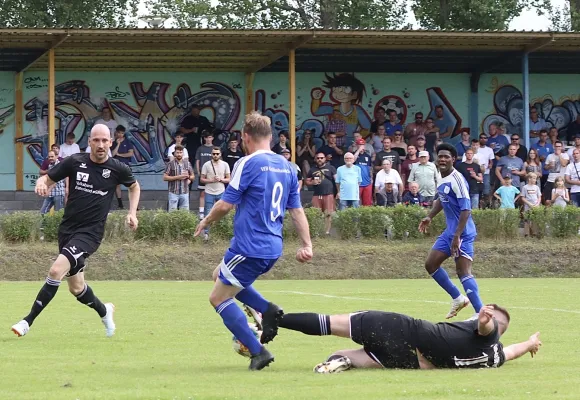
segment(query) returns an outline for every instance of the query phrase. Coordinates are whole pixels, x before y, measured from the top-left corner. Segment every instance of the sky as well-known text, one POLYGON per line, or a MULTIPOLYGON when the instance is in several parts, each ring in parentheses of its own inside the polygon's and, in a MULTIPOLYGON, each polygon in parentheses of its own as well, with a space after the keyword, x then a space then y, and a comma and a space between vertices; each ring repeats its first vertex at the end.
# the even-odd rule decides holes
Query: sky
MULTIPOLYGON (((529 31, 533 30, 537 31, 542 30, 549 30, 550 26, 550 19, 546 16, 538 16, 535 10, 525 10, 520 16, 511 21, 509 28, 511 30, 524 30, 529 31)), ((144 0, 141 0, 139 8, 139 15, 147 15, 147 10, 144 0)), ((565 4, 567 0, 551 0, 552 6, 562 8, 565 4)), ((413 13, 409 12, 408 22, 413 23, 414 26, 417 26, 413 13)), ((139 27, 147 27, 147 23, 143 21, 139 21, 139 27)), ((170 24, 169 22, 165 26, 169 28, 170 24)))

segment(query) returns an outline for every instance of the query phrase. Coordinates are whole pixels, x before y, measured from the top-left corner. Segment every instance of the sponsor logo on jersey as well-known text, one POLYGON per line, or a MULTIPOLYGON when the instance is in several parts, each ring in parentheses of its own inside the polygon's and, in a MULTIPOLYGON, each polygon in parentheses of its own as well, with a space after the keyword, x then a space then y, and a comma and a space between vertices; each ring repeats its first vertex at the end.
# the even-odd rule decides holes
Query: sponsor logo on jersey
POLYGON ((109 178, 111 173, 112 172, 108 169, 104 169, 102 172, 103 179, 104 178, 109 178))
POLYGON ((88 182, 89 176, 89 174, 87 173, 81 172, 77 172, 77 181, 84 182, 88 182))

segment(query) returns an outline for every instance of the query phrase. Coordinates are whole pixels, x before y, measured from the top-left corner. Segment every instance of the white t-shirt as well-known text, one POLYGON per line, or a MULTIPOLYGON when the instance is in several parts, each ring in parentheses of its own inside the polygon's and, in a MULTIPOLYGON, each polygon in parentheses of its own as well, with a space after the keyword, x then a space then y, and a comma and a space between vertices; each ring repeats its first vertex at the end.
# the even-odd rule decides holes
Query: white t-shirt
POLYGON ((484 147, 480 147, 477 152, 477 154, 473 156, 478 158, 477 159, 477 163, 481 166, 483 166, 482 169, 485 175, 490 173, 490 169, 488 168, 490 160, 492 160, 496 157, 493 151, 494 150, 487 146, 484 147))
POLYGON ((397 170, 391 169, 388 174, 387 174, 383 168, 377 173, 375 181, 375 185, 379 190, 383 190, 387 177, 394 181, 394 191, 398 191, 398 185, 402 184, 402 180, 397 170))
MULTIPOLYGON (((230 170, 229 166, 225 161, 219 160, 218 164, 213 164, 211 160, 202 165, 201 175, 205 175, 206 179, 212 179, 216 176, 223 179, 230 174, 230 170)), ((205 187, 205 194, 216 195, 223 193, 225 191, 225 187, 224 183, 220 182, 212 182, 210 183, 202 183, 205 187)))
MULTIPOLYGON (((90 153, 91 149, 90 144, 88 144, 87 148, 85 150, 86 153, 90 153)), ((112 157, 112 154, 110 148, 108 150, 108 156, 111 157, 112 157)))
MULTIPOLYGON (((546 159, 545 166, 551 162, 555 163, 553 168, 547 168, 549 172, 547 182, 555 182, 555 179, 560 176, 563 176, 565 169, 561 165, 561 161, 560 157, 553 153, 548 155, 546 159)), ((561 156, 562 159, 568 160, 570 159, 567 153, 562 153, 561 156)))
MULTIPOLYGON (((575 163, 571 162, 571 164, 570 162, 566 168, 565 175, 566 176, 567 176, 572 180, 576 181, 580 181, 580 162, 575 163)), ((571 193, 580 193, 580 185, 571 185, 571 193)))
MULTIPOLYGON (((173 153, 175 149, 176 145, 177 144, 172 144, 168 149, 167 155, 170 160, 173 159, 173 153)), ((184 146, 183 153, 183 159, 189 159, 189 157, 187 149, 184 146)))
POLYGON ((81 153, 80 148, 77 143, 74 143, 70 145, 64 143, 60 146, 59 157, 64 158, 74 154, 81 153))
POLYGON ((107 126, 109 128, 111 136, 111 138, 115 138, 113 136, 115 132, 116 128, 119 124, 113 119, 106 121, 105 120, 101 118, 95 122, 95 125, 99 124, 103 124, 107 126))

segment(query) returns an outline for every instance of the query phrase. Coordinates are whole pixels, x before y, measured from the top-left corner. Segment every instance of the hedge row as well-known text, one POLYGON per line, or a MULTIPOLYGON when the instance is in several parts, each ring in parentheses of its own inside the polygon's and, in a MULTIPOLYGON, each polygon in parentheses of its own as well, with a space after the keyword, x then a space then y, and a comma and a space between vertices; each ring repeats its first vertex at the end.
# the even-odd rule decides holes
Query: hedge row
MULTIPOLYGON (((341 239, 351 239, 355 237, 374 238, 387 238, 391 240, 399 240, 409 238, 419 238, 425 236, 418 231, 418 225, 428 211, 419 207, 398 206, 393 208, 375 207, 352 208, 337 212, 333 217, 333 226, 341 239)), ((126 212, 112 212, 108 217, 105 233, 105 240, 189 241, 194 239, 193 235, 200 220, 195 213, 184 211, 167 212, 163 211, 140 211, 138 215, 139 221, 139 229, 133 233, 125 227, 126 212)), ((3 239, 10 242, 22 242, 38 240, 56 241, 58 229, 63 214, 62 211, 43 217, 36 212, 19 212, 0 216, 0 231, 3 239)), ((580 208, 572 207, 538 207, 524 214, 524 218, 537 226, 537 236, 563 238, 577 236, 580 228, 580 208)), ((501 239, 518 237, 521 221, 519 210, 472 210, 479 238, 501 239)), ((304 208, 310 227, 311 237, 317 237, 324 234, 324 217, 320 210, 313 208, 304 208)), ((233 212, 225 218, 211 227, 210 234, 212 238, 229 239, 233 234, 233 212)), ((442 213, 434 219, 426 236, 436 236, 445 228, 445 221, 442 213)), ((285 239, 298 237, 288 214, 285 219, 283 233, 285 239)))

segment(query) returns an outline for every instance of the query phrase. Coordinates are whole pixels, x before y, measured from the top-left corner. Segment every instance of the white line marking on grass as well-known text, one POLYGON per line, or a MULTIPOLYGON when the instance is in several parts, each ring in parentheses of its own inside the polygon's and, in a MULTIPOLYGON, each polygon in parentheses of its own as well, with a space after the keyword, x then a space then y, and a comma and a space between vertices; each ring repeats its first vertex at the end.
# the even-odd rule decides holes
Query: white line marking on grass
MULTIPOLYGON (((348 300, 375 301, 395 302, 404 303, 419 303, 442 304, 449 304, 449 302, 426 300, 393 299, 375 298, 356 297, 350 296, 341 296, 325 294, 296 291, 265 291, 263 292, 276 293, 293 294, 297 295, 318 297, 348 300)), ((532 311, 546 311, 566 313, 576 314, 580 314, 580 310, 573 310, 554 308, 528 307, 509 306, 508 309, 516 309, 532 311)))

